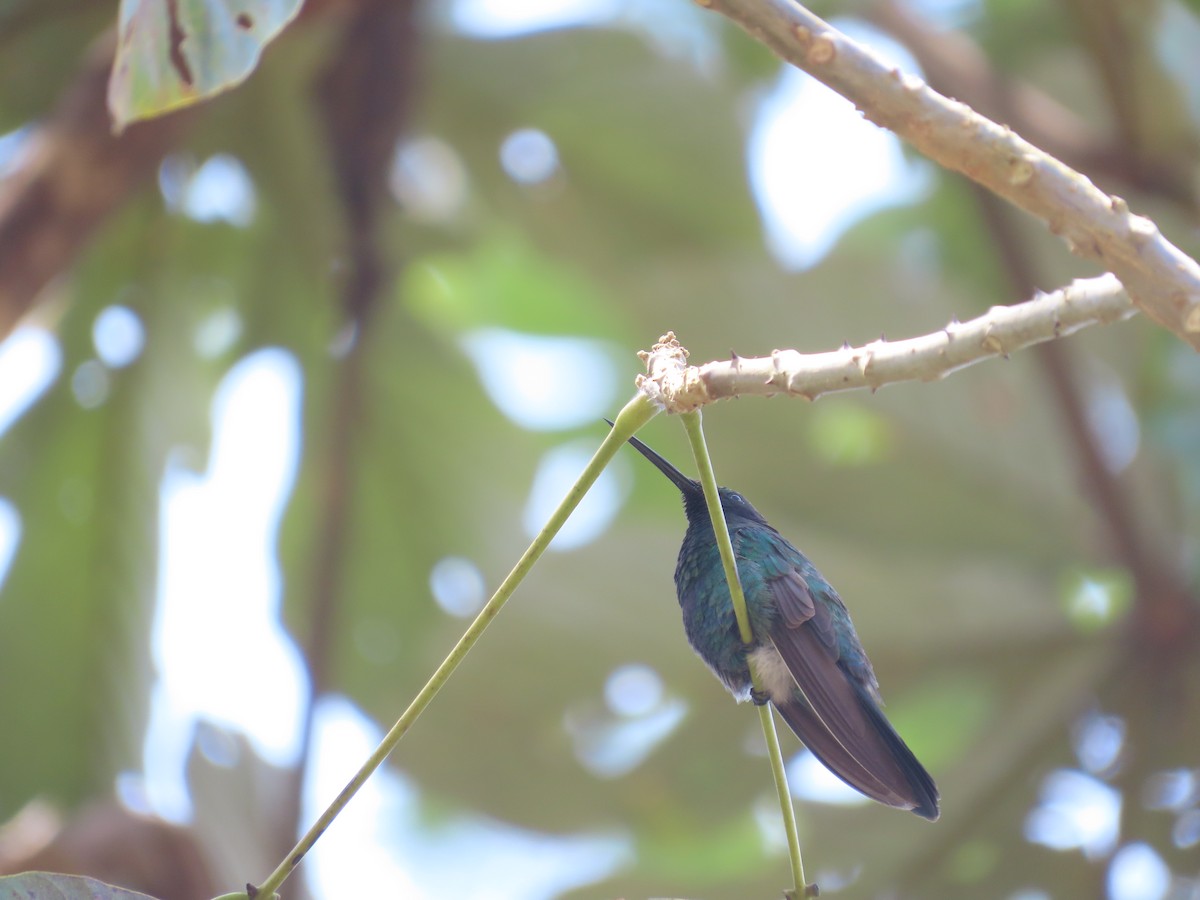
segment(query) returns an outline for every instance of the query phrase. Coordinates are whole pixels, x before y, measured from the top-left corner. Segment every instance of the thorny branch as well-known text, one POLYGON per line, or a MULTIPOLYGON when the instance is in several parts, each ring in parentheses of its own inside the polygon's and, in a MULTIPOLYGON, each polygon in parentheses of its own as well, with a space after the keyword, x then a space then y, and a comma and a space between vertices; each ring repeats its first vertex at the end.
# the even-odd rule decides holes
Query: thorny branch
POLYGON ((700 0, 701 4, 727 16, 782 58, 808 73, 853 102, 869 120, 896 133, 941 166, 963 174, 1046 223, 1077 254, 1097 261, 1119 278, 1136 304, 1149 316, 1200 351, 1200 266, 1162 236, 1153 222, 1130 212, 1124 200, 1099 190, 1091 181, 1000 125, 931 89, 918 76, 902 73, 791 0, 700 0))
POLYGON ((769 357, 729 359, 695 367, 686 365, 687 354, 671 332, 663 336, 650 352, 643 352, 648 374, 638 378, 638 388, 668 413, 686 412, 720 399, 749 395, 792 394, 812 400, 825 393, 862 388, 874 390, 891 383, 912 380, 932 381, 985 358, 1004 356, 1028 346, 1067 335, 1091 324, 1105 324, 1129 317, 1137 312, 1115 276, 1108 275, 1077 281, 1064 288, 1014 306, 998 306, 967 322, 952 321, 940 331, 910 339, 890 342, 882 339, 857 348, 847 345, 836 351, 806 354, 793 350, 776 350, 769 357))

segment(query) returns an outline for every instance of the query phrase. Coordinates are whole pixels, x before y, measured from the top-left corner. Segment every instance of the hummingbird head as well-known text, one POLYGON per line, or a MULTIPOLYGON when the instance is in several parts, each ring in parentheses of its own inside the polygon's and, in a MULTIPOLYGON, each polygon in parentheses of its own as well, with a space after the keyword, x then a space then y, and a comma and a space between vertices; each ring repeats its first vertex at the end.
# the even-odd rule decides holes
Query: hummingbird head
MULTIPOLYGON (((709 522, 709 517, 702 487, 699 481, 689 478, 664 458, 635 437, 631 437, 628 442, 661 471, 682 493, 688 522, 709 522)), ((718 491, 726 521, 731 524, 740 519, 766 525, 766 520, 740 493, 725 487, 719 487, 718 491)))

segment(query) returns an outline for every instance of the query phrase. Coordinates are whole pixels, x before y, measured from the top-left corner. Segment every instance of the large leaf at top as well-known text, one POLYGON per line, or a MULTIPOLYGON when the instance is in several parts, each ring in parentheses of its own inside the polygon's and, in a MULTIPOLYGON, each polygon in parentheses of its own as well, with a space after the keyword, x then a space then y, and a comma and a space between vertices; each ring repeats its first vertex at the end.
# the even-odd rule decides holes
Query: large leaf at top
POLYGON ((303 0, 122 0, 118 17, 119 39, 117 53, 109 83, 108 105, 118 131, 135 120, 151 117, 197 102, 238 85, 253 72, 264 48, 298 13, 303 0))
POLYGON ((28 900, 33 897, 42 900, 151 900, 145 894, 116 887, 91 878, 51 873, 34 872, 0 878, 0 900, 28 900))

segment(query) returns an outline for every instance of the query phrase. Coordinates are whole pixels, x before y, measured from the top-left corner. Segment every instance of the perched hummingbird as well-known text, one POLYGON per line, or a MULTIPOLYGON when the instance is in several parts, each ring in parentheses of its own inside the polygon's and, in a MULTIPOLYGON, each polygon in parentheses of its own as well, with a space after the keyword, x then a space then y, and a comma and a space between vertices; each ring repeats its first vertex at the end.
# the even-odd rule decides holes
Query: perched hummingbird
POLYGON ((939 793, 932 779, 882 713, 877 680, 841 598, 807 558, 776 531, 741 494, 724 487, 718 491, 730 535, 753 634, 752 644, 742 643, 701 483, 686 476, 639 440, 631 437, 629 442, 681 490, 688 524, 674 575, 687 638, 694 650, 739 701, 772 702, 797 736, 824 765, 847 784, 876 801, 913 812, 931 821, 939 818, 939 793), (752 659, 763 686, 761 695, 753 691, 748 661, 752 659))

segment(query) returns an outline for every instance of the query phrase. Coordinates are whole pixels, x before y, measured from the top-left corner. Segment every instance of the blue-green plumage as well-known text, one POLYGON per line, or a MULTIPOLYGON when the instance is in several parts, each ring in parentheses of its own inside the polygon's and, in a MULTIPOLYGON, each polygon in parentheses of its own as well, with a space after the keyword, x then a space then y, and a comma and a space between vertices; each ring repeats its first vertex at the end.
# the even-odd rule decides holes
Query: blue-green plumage
POLYGON ((813 754, 842 780, 873 799, 933 820, 939 815, 938 792, 934 782, 883 715, 875 675, 842 600, 811 562, 785 539, 738 493, 722 487, 719 492, 734 551, 754 638, 750 646, 742 643, 701 486, 634 437, 629 442, 661 470, 682 492, 688 524, 674 575, 687 638, 697 653, 740 701, 751 696, 749 659, 753 659, 764 690, 755 702, 771 702, 813 754))

